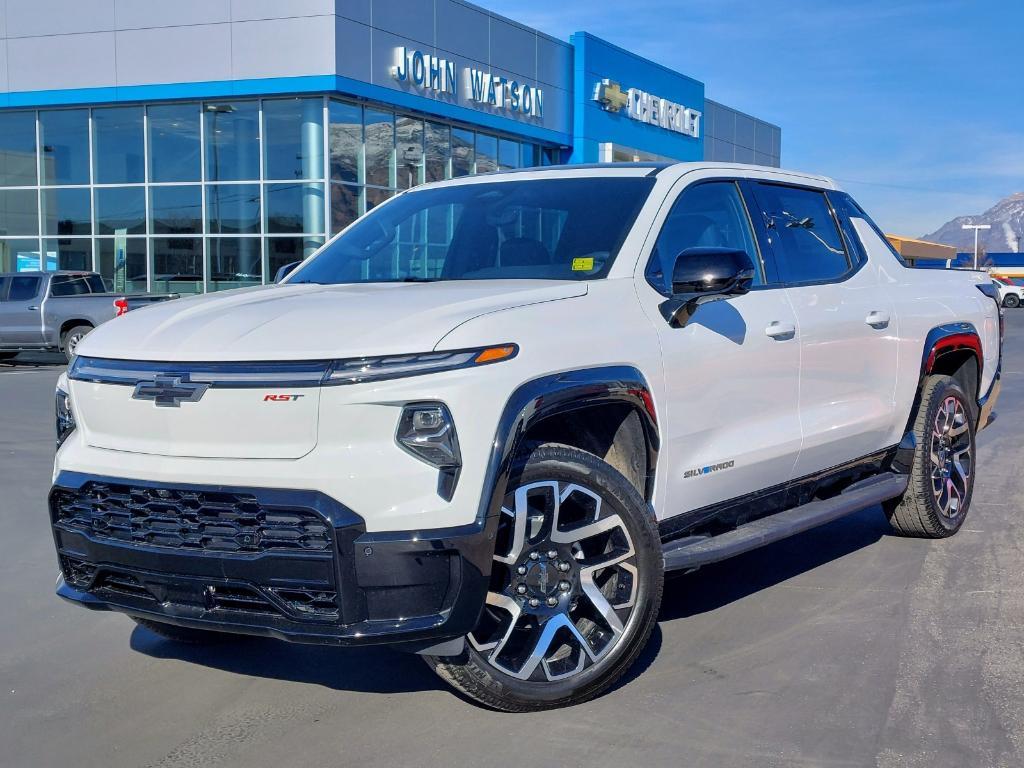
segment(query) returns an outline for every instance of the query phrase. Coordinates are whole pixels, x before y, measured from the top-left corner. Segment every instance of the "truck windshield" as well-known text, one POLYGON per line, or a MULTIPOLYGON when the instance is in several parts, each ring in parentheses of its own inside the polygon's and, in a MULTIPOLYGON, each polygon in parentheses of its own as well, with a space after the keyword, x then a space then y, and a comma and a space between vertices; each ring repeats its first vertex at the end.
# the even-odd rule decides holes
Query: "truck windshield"
POLYGON ((292 276, 288 283, 342 283, 498 279, 547 279, 576 280, 604 278, 655 181, 645 177, 593 177, 471 183, 410 192, 367 214, 292 276))

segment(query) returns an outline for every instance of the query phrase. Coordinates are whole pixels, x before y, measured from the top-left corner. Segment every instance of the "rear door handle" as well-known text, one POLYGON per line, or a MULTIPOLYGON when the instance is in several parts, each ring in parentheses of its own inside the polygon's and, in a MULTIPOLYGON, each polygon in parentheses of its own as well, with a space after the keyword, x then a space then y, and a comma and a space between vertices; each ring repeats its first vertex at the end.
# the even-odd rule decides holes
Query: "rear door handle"
POLYGON ((781 340, 788 340, 795 336, 796 329, 794 325, 790 323, 785 323, 777 321, 772 321, 765 329, 766 335, 774 339, 781 340))
POLYGON ((871 311, 865 319, 866 324, 877 329, 885 329, 889 324, 890 320, 890 316, 888 313, 879 311, 871 311))
POLYGON ((31 305, 26 308, 30 311, 37 311, 39 310, 39 306, 37 305, 31 305))

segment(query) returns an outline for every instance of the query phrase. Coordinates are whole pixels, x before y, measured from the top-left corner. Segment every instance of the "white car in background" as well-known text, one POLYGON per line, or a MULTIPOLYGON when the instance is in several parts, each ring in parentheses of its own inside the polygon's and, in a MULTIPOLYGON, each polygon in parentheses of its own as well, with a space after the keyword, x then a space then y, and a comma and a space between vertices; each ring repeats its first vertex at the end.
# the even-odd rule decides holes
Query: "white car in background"
POLYGON ((507 711, 538 710, 586 701, 606 690, 638 659, 656 622, 666 571, 697 569, 880 503, 899 534, 935 538, 956 534, 968 513, 976 475, 975 432, 988 424, 999 390, 1003 322, 993 284, 980 272, 908 269, 858 205, 827 178, 752 166, 701 163, 551 167, 427 184, 398 195, 358 220, 276 285, 180 299, 105 324, 84 339, 56 394, 58 445, 49 506, 60 566, 59 596, 88 608, 120 611, 172 641, 203 642, 223 632, 266 635, 301 643, 386 644, 422 654, 441 677, 484 706, 507 711))
POLYGON ((1024 304, 1024 287, 1016 284, 1008 277, 992 275, 992 279, 999 291, 999 299, 1002 306, 1009 308, 1016 308, 1024 304))

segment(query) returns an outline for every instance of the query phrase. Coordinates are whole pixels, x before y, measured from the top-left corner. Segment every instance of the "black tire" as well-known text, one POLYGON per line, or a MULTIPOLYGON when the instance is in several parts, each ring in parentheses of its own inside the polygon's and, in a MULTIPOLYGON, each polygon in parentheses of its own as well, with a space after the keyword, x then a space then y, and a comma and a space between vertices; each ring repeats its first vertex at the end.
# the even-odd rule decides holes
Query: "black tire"
POLYGON ((632 666, 645 646, 658 616, 664 580, 664 567, 657 527, 644 499, 619 472, 595 456, 572 447, 550 443, 537 446, 519 461, 511 474, 498 533, 491 589, 480 624, 467 638, 464 652, 458 657, 423 657, 438 675, 475 702, 492 709, 510 712, 536 711, 581 703, 601 694, 632 666), (526 520, 518 538, 516 519, 526 520), (606 533, 591 533, 605 527, 606 533))
POLYGON ((1014 294, 1008 294, 1003 302, 1003 306, 1007 308, 1016 308, 1020 306, 1021 302, 1020 298, 1014 294))
POLYGON ((934 374, 925 380, 913 428, 917 443, 908 488, 901 497, 885 502, 883 507, 895 532, 905 536, 928 538, 944 538, 957 533, 968 513, 974 485, 975 445, 975 411, 968 397, 953 378, 934 374))
POLYGON ((61 350, 65 355, 69 363, 73 361, 78 343, 90 332, 94 329, 89 325, 76 325, 64 332, 61 338, 61 350))
POLYGON ((138 625, 166 640, 182 644, 195 645, 206 645, 227 642, 232 636, 227 633, 190 628, 136 617, 131 617, 138 625))

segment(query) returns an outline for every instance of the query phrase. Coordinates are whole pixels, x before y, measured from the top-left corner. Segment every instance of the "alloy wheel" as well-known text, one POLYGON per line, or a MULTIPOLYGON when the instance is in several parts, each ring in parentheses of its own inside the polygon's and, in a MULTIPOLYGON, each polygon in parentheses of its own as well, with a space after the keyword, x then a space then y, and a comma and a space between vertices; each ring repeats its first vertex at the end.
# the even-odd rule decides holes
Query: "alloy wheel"
POLYGON ((623 517, 596 492, 579 484, 550 480, 523 485, 507 496, 499 527, 491 583, 482 620, 467 640, 496 669, 521 681, 556 682, 582 673, 605 658, 619 644, 636 603, 638 587, 637 553, 623 517))
POLYGON ((930 456, 932 489, 939 512, 948 519, 956 518, 964 508, 972 466, 972 441, 967 414, 962 402, 956 397, 950 396, 945 398, 933 421, 930 456))
POLYGON ((69 356, 74 357, 77 347, 86 334, 75 333, 67 338, 66 348, 69 356))

